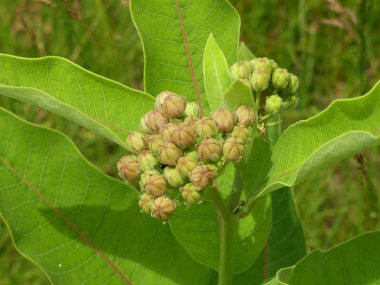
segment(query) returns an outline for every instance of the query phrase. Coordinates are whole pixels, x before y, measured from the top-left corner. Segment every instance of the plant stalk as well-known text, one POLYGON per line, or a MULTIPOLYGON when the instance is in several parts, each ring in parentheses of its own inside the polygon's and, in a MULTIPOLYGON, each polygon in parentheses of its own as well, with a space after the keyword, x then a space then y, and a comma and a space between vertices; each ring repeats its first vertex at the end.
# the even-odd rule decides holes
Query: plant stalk
POLYGON ((230 196, 228 200, 227 205, 230 211, 233 211, 237 206, 240 200, 241 194, 243 189, 244 179, 244 172, 243 161, 239 163, 235 164, 235 172, 234 179, 230 196))

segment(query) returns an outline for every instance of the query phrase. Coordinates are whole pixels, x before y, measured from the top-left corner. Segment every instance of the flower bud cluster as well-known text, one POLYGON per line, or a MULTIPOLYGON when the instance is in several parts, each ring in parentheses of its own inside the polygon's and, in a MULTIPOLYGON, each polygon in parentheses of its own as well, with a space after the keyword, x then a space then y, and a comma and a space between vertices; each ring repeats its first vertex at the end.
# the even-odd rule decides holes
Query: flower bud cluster
MULTIPOLYGON (((155 109, 143 115, 140 120, 141 132, 136 131, 130 133, 126 141, 126 145, 133 154, 121 158, 117 165, 119 174, 126 182, 139 187, 141 193, 138 203, 142 213, 150 213, 153 217, 166 221, 173 215, 177 205, 181 203, 188 205, 202 203, 205 189, 213 186, 214 180, 218 177, 219 169, 226 161, 238 162, 242 159, 251 134, 251 127, 256 124, 256 115, 252 107, 242 106, 233 111, 226 108, 221 108, 211 113, 209 117, 199 118, 199 106, 194 102, 187 102, 184 97, 169 91, 163 91, 156 98, 155 109)), ((247 62, 245 66, 252 66, 247 62)))

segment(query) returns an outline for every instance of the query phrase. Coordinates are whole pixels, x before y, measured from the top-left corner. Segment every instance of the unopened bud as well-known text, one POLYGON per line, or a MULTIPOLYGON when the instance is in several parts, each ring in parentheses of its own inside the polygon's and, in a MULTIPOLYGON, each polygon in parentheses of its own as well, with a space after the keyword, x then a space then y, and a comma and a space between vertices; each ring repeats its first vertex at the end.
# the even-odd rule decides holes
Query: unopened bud
POLYGON ((139 196, 139 201, 138 203, 140 208, 143 213, 151 213, 151 208, 153 203, 153 199, 147 194, 146 193, 139 196))
POLYGON ((158 162, 157 158, 153 155, 151 151, 147 150, 146 150, 141 153, 140 154, 138 158, 141 172, 142 171, 144 171, 148 170, 153 169, 157 166, 158 162))
POLYGON ((269 113, 273 114, 277 114, 278 112, 282 110, 283 105, 283 101, 281 97, 275 94, 268 97, 267 97, 265 106, 265 110, 269 113))
POLYGON ((243 157, 245 149, 245 146, 243 140, 239 138, 233 137, 229 137, 224 143, 223 145, 223 149, 224 159, 236 162, 240 161, 243 157))
POLYGON ((204 161, 211 161, 216 162, 220 159, 222 151, 222 143, 212 138, 208 138, 203 140, 197 148, 200 159, 204 161))
POLYGON ((171 167, 167 166, 164 171, 164 176, 169 184, 172 186, 177 188, 183 185, 184 183, 184 181, 178 169, 171 167))
POLYGON ((135 153, 139 153, 143 151, 143 150, 147 148, 146 138, 145 137, 142 133, 134 131, 135 132, 131 132, 127 138, 126 143, 127 146, 129 150, 135 152, 135 153))
POLYGON ((159 148, 159 159, 161 162, 162 163, 166 165, 172 165, 172 166, 176 165, 178 160, 181 156, 182 154, 181 150, 173 143, 167 143, 169 142, 165 143, 159 148))
POLYGON ((161 92, 156 96, 156 100, 155 105, 156 109, 160 109, 161 108, 164 101, 167 96, 168 98, 168 96, 173 94, 177 95, 176 94, 170 91, 166 90, 161 92))
POLYGON ((147 125, 152 132, 157 133, 158 133, 161 128, 168 123, 168 119, 157 109, 153 110, 148 113, 147 124, 147 125))
POLYGON ((147 177, 143 186, 147 193, 153 197, 157 197, 161 196, 166 193, 167 189, 166 182, 164 177, 160 175, 154 175, 154 174, 147 177))
POLYGON ((255 120, 254 112, 253 108, 252 108, 248 106, 239 106, 241 107, 237 108, 235 112, 237 117, 238 123, 245 126, 251 126, 254 124, 255 120))
POLYGON ((287 70, 282 68, 278 68, 274 70, 272 77, 272 82, 273 86, 277 89, 283 89, 287 87, 288 86, 289 78, 289 74, 287 70))
POLYGON ((176 167, 180 174, 183 178, 189 178, 189 175, 194 168, 198 165, 198 163, 197 159, 191 156, 187 155, 183 157, 182 157, 179 159, 177 164, 176 167))
POLYGON ((251 61, 252 66, 254 71, 261 71, 270 74, 272 70, 272 62, 266 57, 262 57, 264 58, 256 58, 251 61))
POLYGON ((158 134, 153 134, 148 137, 146 141, 147 141, 148 147, 150 150, 154 155, 158 155, 158 151, 160 146, 163 144, 163 140, 161 136, 158 134))
POLYGON ((198 103, 194 102, 188 102, 187 104, 184 112, 186 117, 194 117, 198 118, 200 113, 200 109, 198 103))
POLYGON ((132 156, 123 156, 119 161, 117 164, 117 168, 120 176, 126 180, 130 182, 136 181, 139 177, 140 175, 140 171, 139 164, 135 155, 132 156))
POLYGON ((255 70, 252 75, 250 79, 250 82, 252 87, 254 91, 259 92, 265 91, 268 87, 269 86, 270 76, 267 72, 259 70, 255 70))
POLYGON ((153 169, 149 170, 147 170, 142 173, 140 178, 141 186, 143 187, 146 182, 146 179, 151 176, 154 175, 160 175, 160 174, 157 170, 153 169))
POLYGON ((146 134, 151 134, 152 132, 152 130, 148 127, 147 122, 149 113, 147 113, 143 115, 140 119, 140 127, 142 131, 146 134))
POLYGON ((184 123, 187 124, 192 127, 195 132, 196 123, 199 121, 199 118, 191 116, 190 117, 186 117, 184 120, 184 123))
POLYGON ((181 148, 185 148, 192 144, 194 141, 196 136, 194 131, 192 127, 189 125, 185 123, 181 123, 173 130, 172 137, 172 142, 174 143, 181 148))
POLYGON ((212 119, 214 120, 217 127, 220 131, 225 133, 231 131, 234 125, 235 121, 234 115, 232 112, 225 108, 220 108, 211 114, 212 119))
POLYGON ((217 128, 215 122, 211 119, 207 117, 204 117, 197 121, 197 122, 195 126, 195 130, 197 135, 201 138, 203 139, 208 137, 212 137, 216 135, 217 133, 217 128))
POLYGON ((197 151, 193 150, 195 151, 190 151, 186 153, 185 154, 186 157, 190 157, 198 161, 199 160, 199 156, 197 151))
POLYGON ((167 196, 162 196, 155 199, 154 200, 152 206, 151 212, 152 216, 158 219, 160 219, 164 221, 168 220, 173 214, 176 207, 176 205, 174 201, 167 196))
POLYGON ((230 71, 230 75, 232 80, 244 79, 248 79, 250 74, 252 70, 251 66, 249 62, 249 61, 244 60, 246 61, 241 61, 236 63, 231 66, 230 71))
POLYGON ((297 76, 293 74, 289 74, 289 80, 288 87, 287 89, 289 93, 295 93, 297 90, 299 86, 299 81, 297 76))
POLYGON ((277 62, 272 59, 270 59, 271 64, 272 68, 272 71, 278 68, 278 66, 277 62))
POLYGON ((184 198, 185 203, 190 204, 194 204, 198 203, 202 201, 202 193, 199 188, 197 188, 194 184, 190 183, 188 183, 181 189, 183 200, 184 198))
POLYGON ((172 142, 172 135, 173 131, 177 128, 177 125, 173 123, 168 123, 161 128, 160 133, 161 136, 164 142, 172 142))
POLYGON ((231 137, 234 137, 242 139, 244 143, 248 142, 249 136, 250 138, 251 133, 250 129, 242 125, 238 125, 234 127, 231 133, 231 137))
POLYGON ((204 165, 198 165, 190 174, 190 181, 197 187, 203 188, 211 185, 213 182, 214 173, 208 166, 204 165))
POLYGON ((184 112, 186 105, 186 100, 184 96, 179 95, 175 94, 171 94, 165 98, 162 105, 161 106, 160 110, 164 113, 166 117, 171 118, 176 118, 182 116, 184 112))
POLYGON ((215 164, 206 164, 206 166, 210 168, 214 174, 214 176, 218 176, 217 175, 219 171, 218 165, 217 167, 215 164))

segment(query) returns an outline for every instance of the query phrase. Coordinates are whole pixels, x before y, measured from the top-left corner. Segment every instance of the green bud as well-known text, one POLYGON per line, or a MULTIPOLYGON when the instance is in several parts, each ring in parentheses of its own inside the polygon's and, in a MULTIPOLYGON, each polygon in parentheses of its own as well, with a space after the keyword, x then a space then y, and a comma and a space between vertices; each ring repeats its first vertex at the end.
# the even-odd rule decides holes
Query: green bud
POLYGON ((143 213, 151 213, 151 209, 153 202, 152 198, 147 194, 146 193, 139 196, 139 201, 138 203, 140 208, 143 213))
POLYGON ((197 188, 194 184, 190 183, 187 183, 182 189, 181 187, 182 196, 186 204, 193 204, 200 203, 202 200, 202 193, 199 188, 197 188))
POLYGON ((154 174, 147 177, 143 186, 149 195, 153 197, 157 197, 161 196, 167 192, 167 188, 165 179, 163 176, 154 174))
POLYGON ((147 113, 143 115, 140 120, 140 127, 142 131, 146 134, 151 134, 152 132, 152 130, 148 127, 147 122, 149 113, 147 113))
POLYGON ((172 165, 172 166, 176 165, 179 158, 181 157, 182 153, 181 151, 175 144, 166 142, 161 147, 160 145, 158 156, 159 154, 159 159, 161 162, 162 163, 166 165, 172 165))
POLYGON ((251 132, 248 128, 242 125, 237 125, 239 126, 235 126, 233 130, 232 129, 231 137, 235 137, 243 140, 244 143, 248 142, 249 137, 250 139, 251 132))
POLYGON ((293 74, 289 74, 289 82, 288 87, 287 89, 289 93, 295 93, 297 90, 299 86, 299 81, 297 76, 293 74))
POLYGON ((199 137, 203 139, 208 137, 212 137, 216 135, 217 133, 217 128, 215 122, 211 119, 207 117, 204 117, 202 118, 196 122, 195 129, 196 133, 199 137))
POLYGON ((254 109, 248 106, 240 106, 240 107, 236 109, 235 114, 236 114, 238 123, 245 126, 251 126, 253 125, 255 121, 254 109))
POLYGON ((165 117, 163 113, 162 113, 157 109, 153 110, 148 113, 147 121, 147 125, 150 130, 155 133, 158 133, 162 127, 168 123, 168 119, 165 117))
POLYGON ((167 96, 168 98, 168 96, 173 94, 177 95, 176 94, 170 91, 166 90, 167 91, 163 91, 159 93, 156 97, 155 107, 156 109, 160 109, 161 108, 164 101, 167 96))
POLYGON ((263 71, 257 70, 255 70, 252 75, 250 79, 250 82, 252 87, 254 91, 259 92, 265 91, 268 87, 269 85, 270 77, 269 73, 263 71))
POLYGON ((177 188, 183 185, 184 183, 184 181, 178 169, 172 167, 166 166, 164 172, 164 176, 169 184, 172 186, 177 188))
POLYGON ((287 87, 288 86, 289 78, 289 74, 287 70, 282 68, 278 68, 274 70, 272 77, 272 82, 273 86, 277 89, 283 89, 287 87))
POLYGON ((194 102, 188 102, 187 104, 184 112, 186 117, 193 117, 198 118, 200 113, 200 109, 198 103, 194 102))
POLYGON ((190 157, 198 161, 199 160, 199 156, 197 151, 193 150, 195 151, 190 151, 186 153, 185 154, 186 157, 190 157))
POLYGON ((206 166, 210 168, 214 174, 214 176, 217 176, 219 171, 219 169, 216 165, 212 164, 206 164, 206 166))
POLYGON ((146 183, 146 179, 150 176, 155 175, 160 175, 160 174, 157 170, 153 169, 151 170, 147 170, 142 173, 140 179, 141 185, 143 189, 144 184, 146 183))
POLYGON ((219 108, 219 109, 212 113, 211 117, 214 121, 217 127, 220 131, 225 133, 231 131, 233 127, 235 122, 235 118, 233 113, 226 108, 219 108))
POLYGON ((232 80, 244 79, 248 79, 250 74, 252 71, 249 61, 244 60, 246 61, 241 61, 236 63, 231 66, 230 71, 230 75, 232 80))
POLYGON ((286 108, 291 108, 295 106, 298 102, 298 97, 294 95, 287 97, 284 102, 283 105, 284 110, 286 108))
POLYGON ((117 164, 117 168, 120 176, 121 177, 129 182, 133 182, 137 180, 139 178, 140 174, 140 168, 136 156, 132 155, 133 156, 123 156, 119 161, 117 164))
POLYGON ((204 161, 211 161, 216 162, 220 159, 222 151, 222 143, 212 138, 208 138, 203 140, 197 148, 200 159, 204 161))
POLYGON ((187 178, 189 178, 189 175, 194 168, 198 165, 198 160, 191 156, 187 155, 183 157, 182 157, 179 159, 177 164, 176 167, 182 177, 186 179, 187 178))
POLYGON ((208 166, 204 165, 198 165, 190 174, 190 180, 196 187, 203 188, 212 185, 214 176, 214 173, 208 166))
POLYGON ((158 153, 159 147, 163 144, 163 140, 161 136, 162 135, 157 134, 153 134, 148 137, 146 141, 147 141, 148 147, 150 150, 154 155, 158 155, 158 153))
POLYGON ((175 94, 171 94, 165 98, 162 105, 161 104, 160 111, 168 118, 176 118, 182 116, 184 112, 186 105, 186 101, 185 97, 180 95, 175 94))
POLYGON ((272 70, 272 62, 266 57, 262 57, 264 58, 256 58, 250 61, 254 71, 261 71, 265 73, 270 74, 272 70))
POLYGON ((265 106, 265 110, 269 113, 273 114, 277 114, 278 112, 282 110, 283 105, 283 101, 281 97, 276 94, 268 97, 267 97, 265 106))
POLYGON ((147 144, 145 136, 142 133, 134 131, 135 132, 131 132, 127 138, 126 143, 127 146, 129 150, 133 152, 138 153, 142 152, 143 150, 147 148, 147 144))
POLYGON ((272 67, 272 71, 278 68, 278 64, 276 63, 277 62, 272 59, 270 59, 271 65, 272 67))
POLYGON ((152 216, 158 219, 160 219, 164 221, 167 221, 174 213, 176 206, 175 202, 167 196, 162 196, 155 199, 154 200, 152 206, 151 212, 152 216))
POLYGON ((141 153, 140 154, 138 158, 140 167, 140 170, 143 171, 154 169, 158 164, 158 162, 157 158, 153 155, 151 151, 146 150, 141 153))
POLYGON ((192 144, 194 141, 196 137, 195 133, 192 127, 189 125, 185 123, 181 123, 173 130, 172 135, 172 142, 174 143, 181 148, 185 148, 192 144))
POLYGON ((243 157, 245 151, 245 147, 244 142, 242 139, 234 137, 230 137, 224 142, 223 147, 223 149, 224 159, 236 162, 240 161, 243 157))

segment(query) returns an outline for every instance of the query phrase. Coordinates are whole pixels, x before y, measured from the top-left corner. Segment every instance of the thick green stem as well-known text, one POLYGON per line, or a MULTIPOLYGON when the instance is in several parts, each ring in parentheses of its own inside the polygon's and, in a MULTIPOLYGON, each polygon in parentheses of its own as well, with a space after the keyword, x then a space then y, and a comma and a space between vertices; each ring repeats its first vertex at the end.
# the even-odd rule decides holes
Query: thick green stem
POLYGON ((240 199, 243 187, 244 181, 244 169, 242 161, 241 163, 235 164, 235 172, 234 179, 231 192, 227 205, 230 211, 233 211, 237 206, 240 199))
POLYGON ((277 141, 281 134, 281 124, 271 124, 269 123, 280 121, 280 117, 278 114, 268 119, 268 121, 267 132, 270 144, 271 149, 273 146, 277 141))

